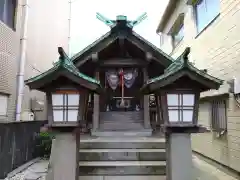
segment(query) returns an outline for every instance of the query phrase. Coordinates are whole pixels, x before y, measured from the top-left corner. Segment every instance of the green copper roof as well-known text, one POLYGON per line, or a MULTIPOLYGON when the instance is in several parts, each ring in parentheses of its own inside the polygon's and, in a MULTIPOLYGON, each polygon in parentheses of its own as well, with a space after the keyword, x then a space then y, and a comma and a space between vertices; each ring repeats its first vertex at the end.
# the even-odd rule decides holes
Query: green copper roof
POLYGON ((89 82, 99 85, 100 85, 100 81, 97 81, 97 80, 82 73, 78 70, 70 59, 66 54, 62 48, 58 48, 60 49, 59 52, 60 56, 59 61, 56 62, 52 68, 39 75, 36 76, 25 81, 26 84, 33 82, 42 78, 61 68, 63 68, 74 74, 79 77, 88 81, 89 82))
POLYGON ((188 57, 187 57, 190 52, 190 48, 186 48, 186 49, 182 55, 178 58, 167 68, 165 70, 163 75, 153 78, 149 80, 148 80, 146 84, 150 84, 155 82, 163 80, 172 75, 176 73, 181 70, 186 69, 187 69, 199 75, 200 77, 208 79, 216 83, 221 84, 223 83, 223 81, 210 75, 205 72, 194 67, 192 63, 188 61, 188 57))
MULTIPOLYGON (((174 60, 173 58, 165 53, 160 49, 138 34, 131 28, 128 26, 134 26, 139 23, 147 17, 147 13, 144 13, 135 20, 133 21, 129 21, 127 20, 126 28, 118 29, 117 27, 113 32, 113 30, 116 26, 116 20, 111 20, 105 17, 99 13, 97 13, 97 18, 102 21, 106 24, 111 27, 111 30, 97 39, 91 44, 90 44, 79 52, 72 56, 71 59, 73 62, 78 67, 86 62, 86 61, 91 60, 91 54, 93 53, 97 53, 101 51, 121 37, 131 42, 136 46, 139 46, 139 48, 143 47, 147 51, 152 53, 155 58, 155 60, 162 64, 165 67, 169 66, 174 60)), ((125 18, 121 16, 120 16, 119 18, 125 18)))

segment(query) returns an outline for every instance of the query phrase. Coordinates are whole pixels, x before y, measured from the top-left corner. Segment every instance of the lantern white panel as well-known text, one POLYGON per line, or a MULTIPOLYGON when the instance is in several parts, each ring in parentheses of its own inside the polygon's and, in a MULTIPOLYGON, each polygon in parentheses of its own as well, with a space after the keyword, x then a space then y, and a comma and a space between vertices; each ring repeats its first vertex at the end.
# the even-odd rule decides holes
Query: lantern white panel
POLYGON ((54 122, 60 122, 64 121, 63 112, 63 110, 53 110, 53 118, 54 122))
POLYGON ((193 122, 193 110, 183 110, 183 120, 181 121, 186 122, 193 122))
POLYGON ((167 100, 168 106, 178 106, 178 96, 180 95, 176 94, 167 94, 167 100))
POLYGON ((77 120, 78 116, 78 110, 68 110, 68 115, 67 120, 70 122, 77 122, 78 118, 77 120))
POLYGON ((194 94, 183 94, 183 106, 194 106, 194 94))
POLYGON ((68 105, 73 106, 78 106, 79 104, 79 94, 68 94, 68 105))
POLYGON ((169 110, 168 112, 169 118, 169 122, 178 122, 179 120, 179 115, 178 110, 169 110))
POLYGON ((62 106, 63 104, 63 94, 52 94, 52 105, 55 106, 62 106))

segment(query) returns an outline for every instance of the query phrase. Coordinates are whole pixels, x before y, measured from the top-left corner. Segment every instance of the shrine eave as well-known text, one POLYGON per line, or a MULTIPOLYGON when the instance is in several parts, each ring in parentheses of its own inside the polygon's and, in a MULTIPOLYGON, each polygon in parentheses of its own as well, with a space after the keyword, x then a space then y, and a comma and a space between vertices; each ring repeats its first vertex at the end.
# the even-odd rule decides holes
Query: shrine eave
POLYGON ((36 76, 25 81, 25 84, 29 86, 30 89, 34 89, 42 91, 43 89, 54 81, 61 77, 64 77, 84 88, 89 89, 87 90, 93 91, 97 93, 101 93, 102 92, 102 88, 99 81, 86 75, 82 73, 77 69, 61 47, 59 47, 58 49, 59 55, 60 53, 59 61, 55 63, 53 67, 50 69, 36 76))
POLYGON ((142 94, 148 94, 156 91, 162 88, 171 84, 179 79, 183 77, 187 77, 196 82, 200 85, 202 91, 204 91, 212 89, 219 89, 220 85, 224 84, 223 83, 223 80, 219 79, 208 74, 204 71, 198 69, 192 65, 193 64, 188 61, 188 55, 190 52, 190 48, 186 48, 186 49, 183 54, 166 69, 165 70, 163 75, 153 78, 149 80, 145 83, 141 89, 142 94))
POLYGON ((94 53, 97 53, 108 47, 111 44, 118 39, 123 38, 130 42, 135 46, 143 51, 148 52, 149 52, 153 55, 153 59, 165 67, 167 67, 172 63, 174 59, 170 56, 165 53, 154 45, 148 41, 132 30, 133 31, 128 31, 121 30, 117 31, 110 31, 104 35, 75 55, 74 55, 71 59, 77 67, 81 66, 83 64, 87 61, 91 59, 91 55, 94 53))

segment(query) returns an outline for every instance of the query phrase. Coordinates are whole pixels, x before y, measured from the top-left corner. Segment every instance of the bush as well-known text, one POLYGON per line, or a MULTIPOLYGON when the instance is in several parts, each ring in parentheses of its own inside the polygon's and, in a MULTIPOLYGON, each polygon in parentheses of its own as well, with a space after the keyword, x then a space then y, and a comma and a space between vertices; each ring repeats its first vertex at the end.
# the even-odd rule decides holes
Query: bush
POLYGON ((37 143, 36 147, 37 153, 38 156, 44 158, 49 158, 51 153, 52 140, 54 137, 51 133, 47 132, 40 132, 38 136, 37 137, 37 143))

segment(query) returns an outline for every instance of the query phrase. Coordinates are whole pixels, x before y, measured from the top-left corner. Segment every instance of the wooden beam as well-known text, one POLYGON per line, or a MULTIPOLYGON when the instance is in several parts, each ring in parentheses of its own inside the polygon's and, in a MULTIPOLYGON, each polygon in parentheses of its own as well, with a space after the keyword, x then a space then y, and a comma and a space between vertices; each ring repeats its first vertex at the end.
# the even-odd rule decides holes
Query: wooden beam
POLYGON ((124 57, 126 53, 125 48, 125 38, 123 36, 119 36, 118 40, 119 39, 120 52, 121 50, 120 54, 122 54, 120 55, 124 57))
POLYGON ((147 64, 147 62, 141 59, 129 58, 111 58, 113 59, 103 60, 100 62, 99 63, 100 66, 137 66, 141 67, 142 66, 146 66, 147 64))

